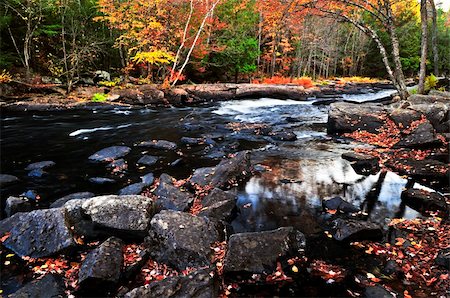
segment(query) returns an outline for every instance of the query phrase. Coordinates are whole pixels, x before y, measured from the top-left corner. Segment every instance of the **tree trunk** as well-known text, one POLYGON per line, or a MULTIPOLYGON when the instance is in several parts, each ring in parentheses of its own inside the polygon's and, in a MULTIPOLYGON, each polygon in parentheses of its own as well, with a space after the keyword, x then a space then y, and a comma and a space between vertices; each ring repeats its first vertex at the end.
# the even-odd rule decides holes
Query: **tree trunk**
POLYGON ((420 65, 419 78, 418 93, 422 95, 425 91, 425 81, 426 71, 427 49, 428 32, 427 23, 427 1, 425 0, 421 0, 421 5, 420 9, 421 15, 421 58, 420 65))
POLYGON ((437 14, 436 7, 434 1, 435 0, 428 0, 429 4, 430 2, 430 7, 432 11, 432 35, 431 39, 433 56, 434 72, 434 76, 439 76, 439 60, 438 45, 437 36, 438 32, 437 25, 437 14))

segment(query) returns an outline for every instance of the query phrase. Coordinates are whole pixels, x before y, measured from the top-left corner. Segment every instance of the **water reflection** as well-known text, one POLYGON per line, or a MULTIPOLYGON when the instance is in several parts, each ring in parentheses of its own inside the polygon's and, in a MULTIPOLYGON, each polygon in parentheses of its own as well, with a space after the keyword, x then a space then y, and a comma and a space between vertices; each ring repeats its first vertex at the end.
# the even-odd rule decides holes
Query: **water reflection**
POLYGON ((366 216, 368 220, 384 225, 393 217, 415 218, 421 215, 412 209, 401 204, 401 193, 406 184, 407 180, 392 172, 381 172, 375 175, 365 176, 357 174, 346 160, 339 159, 307 160, 283 160, 269 159, 262 163, 272 169, 250 179, 243 190, 239 193, 238 202, 240 213, 232 224, 235 232, 268 230, 287 225, 294 226, 303 232, 309 234, 321 231, 321 221, 324 217, 322 209, 322 200, 338 196, 358 207, 366 216))

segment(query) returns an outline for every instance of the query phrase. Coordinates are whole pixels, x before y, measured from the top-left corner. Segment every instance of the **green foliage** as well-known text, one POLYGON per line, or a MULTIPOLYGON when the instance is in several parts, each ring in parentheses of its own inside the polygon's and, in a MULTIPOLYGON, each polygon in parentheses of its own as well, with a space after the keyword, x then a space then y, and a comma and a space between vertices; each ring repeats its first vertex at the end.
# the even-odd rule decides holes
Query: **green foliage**
POLYGON ((121 81, 120 78, 115 78, 111 81, 100 81, 98 84, 98 85, 108 87, 114 87, 118 85, 121 81))
POLYGON ((431 90, 435 88, 438 82, 438 81, 437 77, 432 74, 428 76, 427 76, 425 80, 425 90, 426 92, 431 90))
POLYGON ((100 93, 95 93, 91 99, 92 102, 103 102, 107 101, 108 97, 106 94, 100 93))
POLYGON ((416 87, 414 87, 409 90, 410 95, 413 95, 418 93, 418 88, 416 87))

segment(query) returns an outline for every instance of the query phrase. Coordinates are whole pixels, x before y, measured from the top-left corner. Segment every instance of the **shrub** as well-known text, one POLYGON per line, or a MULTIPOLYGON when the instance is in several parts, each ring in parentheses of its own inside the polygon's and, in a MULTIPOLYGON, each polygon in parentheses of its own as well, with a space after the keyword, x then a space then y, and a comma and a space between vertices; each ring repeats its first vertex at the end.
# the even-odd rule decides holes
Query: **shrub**
POLYGON ((427 92, 433 89, 437 86, 438 81, 437 77, 432 74, 429 75, 431 76, 427 76, 425 80, 425 91, 427 92))
POLYGON ((4 83, 8 83, 12 80, 12 76, 5 70, 3 70, 0 74, 0 84, 4 83))
POLYGON ((107 100, 108 96, 106 94, 100 93, 95 93, 91 99, 92 102, 105 102, 107 100))

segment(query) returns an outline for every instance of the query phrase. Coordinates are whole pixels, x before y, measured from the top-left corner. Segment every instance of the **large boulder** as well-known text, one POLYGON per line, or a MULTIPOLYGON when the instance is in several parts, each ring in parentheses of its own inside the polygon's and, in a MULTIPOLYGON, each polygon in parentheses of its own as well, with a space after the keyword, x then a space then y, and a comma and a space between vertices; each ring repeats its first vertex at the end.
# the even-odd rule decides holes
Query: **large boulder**
POLYGON ((131 148, 126 146, 110 146, 112 147, 105 148, 99 151, 98 151, 89 157, 90 162, 91 161, 98 162, 110 162, 119 158, 126 156, 131 150, 131 148))
POLYGON ((15 197, 11 196, 6 199, 5 206, 5 212, 7 217, 9 217, 16 213, 21 212, 27 212, 32 210, 32 206, 31 203, 29 199, 24 197, 15 197))
POLYGON ((190 207, 192 205, 193 199, 192 195, 188 191, 183 191, 173 185, 172 177, 166 174, 161 174, 159 180, 159 184, 157 188, 154 193, 158 198, 156 202, 158 209, 162 210, 169 209, 167 210, 187 211, 190 207))
POLYGON ((408 206, 424 214, 428 211, 438 211, 442 212, 445 217, 448 217, 449 211, 449 206, 447 205, 445 197, 436 192, 431 192, 424 190, 411 188, 402 192, 401 198, 404 203, 408 206))
POLYGON ((242 151, 237 153, 232 157, 227 159, 223 159, 216 167, 210 168, 203 168, 195 170, 190 182, 197 185, 204 186, 209 185, 215 188, 223 188, 233 184, 238 180, 249 175, 251 171, 250 156, 250 152, 246 151, 242 151))
POLYGON ((155 215, 151 221, 151 227, 146 241, 154 258, 158 261, 166 263, 179 270, 183 270, 187 267, 196 267, 209 266, 211 261, 212 252, 210 247, 214 243, 222 239, 218 231, 217 224, 205 217, 198 217, 187 213, 176 211, 164 210, 155 215))
POLYGON ((382 230, 380 226, 374 223, 364 221, 349 219, 342 219, 340 218, 333 221, 333 227, 332 234, 334 239, 341 241, 349 241, 372 240, 380 240, 383 236, 382 230))
POLYGON ((66 226, 64 212, 62 208, 54 208, 56 209, 38 210, 32 211, 28 213, 17 213, 10 217, 0 222, 0 237, 8 233, 10 234, 3 243, 4 246, 12 250, 19 256, 28 256, 34 258, 46 257, 59 253, 63 251, 67 251, 75 247, 76 243, 73 238, 70 229, 66 226))
POLYGON ((151 283, 151 284, 136 288, 125 294, 125 298, 129 298, 152 297, 156 298, 163 297, 180 298, 184 297, 199 298, 209 298, 218 297, 217 287, 215 286, 209 270, 198 270, 186 276, 179 276, 169 277, 163 280, 151 283))
POLYGON ((80 292, 88 294, 105 295, 114 289, 119 281, 123 264, 123 256, 122 249, 123 243, 119 238, 111 237, 104 242, 98 247, 89 253, 84 260, 79 271, 79 280, 80 292))
POLYGON ((229 240, 228 248, 224 262, 224 273, 272 273, 276 268, 279 258, 304 255, 304 249, 306 245, 305 236, 300 232, 295 230, 291 227, 284 227, 276 230, 259 232, 232 234, 229 240))
POLYGON ((30 282, 8 297, 23 298, 46 297, 52 298, 66 297, 65 288, 64 282, 61 276, 54 274, 48 274, 41 278, 42 279, 37 279, 30 282))
POLYGON ((91 192, 76 192, 78 193, 73 193, 65 196, 59 199, 58 199, 50 205, 50 208, 58 208, 63 207, 65 203, 71 200, 80 199, 87 199, 95 196, 95 194, 91 192))
POLYGON ((381 105, 373 104, 363 104, 365 105, 341 102, 340 102, 331 104, 328 116, 327 130, 329 134, 344 133, 350 133, 359 130, 365 130, 374 133, 385 123, 384 118, 386 117, 387 113, 386 109, 381 105))
POLYGON ((349 152, 342 154, 342 158, 350 162, 352 167, 357 174, 364 175, 374 175, 380 171, 379 158, 373 156, 357 153, 349 152))

